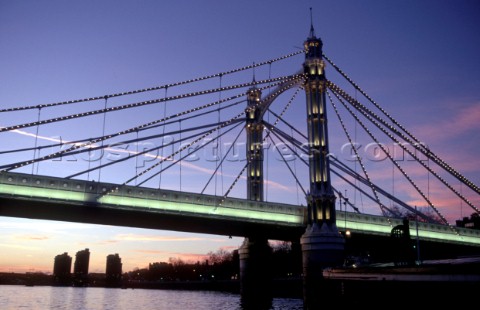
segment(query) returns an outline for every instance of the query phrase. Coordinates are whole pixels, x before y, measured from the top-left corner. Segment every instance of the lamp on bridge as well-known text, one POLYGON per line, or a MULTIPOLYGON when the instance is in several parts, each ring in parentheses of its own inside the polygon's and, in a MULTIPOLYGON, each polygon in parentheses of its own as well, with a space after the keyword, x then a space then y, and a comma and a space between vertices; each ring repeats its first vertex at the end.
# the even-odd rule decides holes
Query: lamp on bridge
POLYGON ((340 192, 339 193, 339 207, 341 213, 342 209, 342 204, 344 205, 344 236, 346 237, 350 237, 351 233, 350 230, 347 229, 347 223, 346 219, 347 215, 347 210, 348 200, 350 200, 346 197, 346 193, 344 198, 340 192), (343 202, 342 203, 342 198, 343 198, 343 202))
POLYGON ((345 237, 350 237, 351 233, 350 230, 347 229, 347 210, 348 200, 349 200, 345 195, 344 200, 344 223, 345 233, 345 237))

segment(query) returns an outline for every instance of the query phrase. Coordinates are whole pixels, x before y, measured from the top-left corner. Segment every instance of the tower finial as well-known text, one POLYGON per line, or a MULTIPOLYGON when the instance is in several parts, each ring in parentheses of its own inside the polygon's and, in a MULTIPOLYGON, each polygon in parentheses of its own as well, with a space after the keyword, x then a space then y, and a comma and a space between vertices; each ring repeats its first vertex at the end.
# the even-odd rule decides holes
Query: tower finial
POLYGON ((310 13, 311 23, 310 34, 310 38, 314 38, 315 36, 315 34, 313 24, 312 9, 310 6, 310 13))

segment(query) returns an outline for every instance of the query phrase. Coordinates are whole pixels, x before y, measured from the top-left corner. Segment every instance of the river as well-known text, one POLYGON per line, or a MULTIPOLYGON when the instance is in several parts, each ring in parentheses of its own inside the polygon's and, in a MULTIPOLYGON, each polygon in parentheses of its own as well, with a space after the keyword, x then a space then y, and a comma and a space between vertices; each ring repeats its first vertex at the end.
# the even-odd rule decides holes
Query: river
MULTIPOLYGON (((48 310, 52 309, 71 310, 168 310, 186 310, 190 309, 201 310, 247 310, 242 307, 239 294, 209 291, 164 290, 142 289, 126 289, 91 287, 24 286, 20 285, 0 285, 0 309, 5 310, 23 309, 30 310, 48 310)), ((274 298, 270 310, 299 310, 304 308, 302 299, 274 298)))

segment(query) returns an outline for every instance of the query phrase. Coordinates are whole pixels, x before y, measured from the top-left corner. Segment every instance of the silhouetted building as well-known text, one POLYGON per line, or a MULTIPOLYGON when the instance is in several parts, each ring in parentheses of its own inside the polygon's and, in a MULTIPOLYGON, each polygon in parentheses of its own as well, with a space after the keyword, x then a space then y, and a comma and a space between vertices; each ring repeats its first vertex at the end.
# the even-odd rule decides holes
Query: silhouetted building
POLYGON ((72 257, 66 252, 55 256, 54 261, 53 275, 54 277, 54 284, 59 285, 70 285, 71 281, 71 273, 72 257))
POLYGON ((415 251, 414 244, 411 239, 409 227, 409 220, 405 218, 403 221, 403 225, 398 225, 394 227, 391 231, 391 241, 392 249, 391 253, 393 256, 393 260, 395 265, 415 265, 415 251))
POLYGON ((106 285, 109 286, 117 286, 121 285, 122 279, 122 264, 121 259, 118 254, 111 254, 107 256, 106 261, 106 285))
POLYGON ((84 249, 86 250, 77 251, 74 266, 74 285, 77 286, 87 286, 88 284, 88 275, 89 265, 90 253, 88 248, 84 249))
POLYGON ((470 218, 466 217, 465 217, 461 220, 457 220, 456 222, 456 226, 459 227, 469 228, 474 229, 480 229, 480 215, 477 213, 473 213, 470 218))

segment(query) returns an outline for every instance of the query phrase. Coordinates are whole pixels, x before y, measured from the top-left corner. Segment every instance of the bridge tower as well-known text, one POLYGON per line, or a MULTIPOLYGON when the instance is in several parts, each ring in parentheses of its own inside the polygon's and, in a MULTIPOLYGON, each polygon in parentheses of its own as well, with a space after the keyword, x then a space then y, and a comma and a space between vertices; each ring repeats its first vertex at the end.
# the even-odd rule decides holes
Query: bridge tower
POLYGON ((336 266, 343 263, 344 251, 344 239, 339 232, 336 226, 335 203, 335 197, 330 179, 329 152, 327 122, 326 99, 325 93, 326 89, 325 64, 322 58, 322 41, 315 36, 314 29, 312 24, 309 36, 304 43, 305 54, 304 73, 306 77, 305 89, 307 110, 307 120, 309 159, 309 178, 310 188, 307 197, 307 228, 300 240, 302 250, 303 272, 304 301, 308 309, 324 304, 321 299, 326 297, 322 294, 323 268, 336 266))
MULTIPOLYGON (((263 308, 267 309, 272 300, 271 291, 271 273, 270 271, 272 250, 268 243, 268 239, 257 231, 253 231, 246 236, 242 245, 239 249, 240 267, 240 284, 242 303, 245 307, 263 308)), ((262 120, 262 109, 264 108, 261 103, 261 91, 254 86, 248 90, 247 97, 246 122, 247 141, 246 145, 247 167, 247 196, 249 200, 259 201, 263 201, 263 134, 264 126, 262 120)))
POLYGON ((246 111, 247 125, 246 129, 247 133, 247 147, 246 154, 248 163, 247 168, 247 196, 249 200, 259 201, 263 201, 263 132, 264 126, 261 117, 261 108, 260 103, 262 91, 254 86, 248 90, 247 101, 248 106, 246 111))

